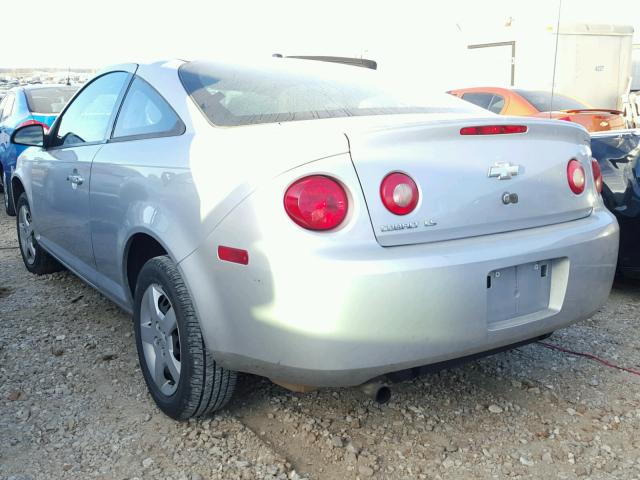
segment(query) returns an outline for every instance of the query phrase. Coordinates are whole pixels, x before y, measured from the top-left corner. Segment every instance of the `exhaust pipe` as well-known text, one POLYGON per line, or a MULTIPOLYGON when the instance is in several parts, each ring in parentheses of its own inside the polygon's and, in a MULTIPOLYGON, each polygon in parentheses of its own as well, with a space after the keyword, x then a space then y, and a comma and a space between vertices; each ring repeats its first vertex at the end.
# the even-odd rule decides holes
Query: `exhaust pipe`
POLYGON ((363 393, 380 405, 387 403, 391 397, 391 391, 390 387, 386 384, 382 382, 378 381, 372 381, 364 384, 359 387, 363 393))

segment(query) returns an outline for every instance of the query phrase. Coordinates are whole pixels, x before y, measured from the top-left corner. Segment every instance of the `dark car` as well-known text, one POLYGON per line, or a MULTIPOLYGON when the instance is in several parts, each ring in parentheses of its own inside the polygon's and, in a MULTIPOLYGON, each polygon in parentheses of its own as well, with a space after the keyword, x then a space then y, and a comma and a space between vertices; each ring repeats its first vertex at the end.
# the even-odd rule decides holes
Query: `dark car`
POLYGON ((617 217, 620 227, 620 243, 618 263, 619 272, 626 276, 640 278, 640 250, 639 246, 640 232, 640 129, 623 131, 595 133, 591 137, 591 146, 593 156, 597 161, 601 169, 604 182, 602 194, 606 207, 617 217))

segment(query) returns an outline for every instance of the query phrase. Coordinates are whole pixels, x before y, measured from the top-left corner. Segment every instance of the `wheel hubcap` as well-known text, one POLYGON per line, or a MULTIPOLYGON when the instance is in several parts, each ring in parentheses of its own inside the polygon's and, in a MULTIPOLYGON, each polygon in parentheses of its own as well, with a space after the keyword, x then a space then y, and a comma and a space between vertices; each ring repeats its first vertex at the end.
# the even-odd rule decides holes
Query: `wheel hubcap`
POLYGON ((161 286, 157 284, 153 284, 148 287, 143 296, 140 313, 140 326, 142 346, 146 365, 153 380, 156 385, 164 395, 169 396, 176 392, 179 380, 181 368, 180 341, 175 311, 161 286))
POLYGON ((28 264, 30 265, 34 263, 36 255, 35 240, 35 236, 32 225, 31 216, 29 209, 26 205, 22 205, 19 212, 19 218, 18 223, 19 229, 19 241, 21 250, 28 264))

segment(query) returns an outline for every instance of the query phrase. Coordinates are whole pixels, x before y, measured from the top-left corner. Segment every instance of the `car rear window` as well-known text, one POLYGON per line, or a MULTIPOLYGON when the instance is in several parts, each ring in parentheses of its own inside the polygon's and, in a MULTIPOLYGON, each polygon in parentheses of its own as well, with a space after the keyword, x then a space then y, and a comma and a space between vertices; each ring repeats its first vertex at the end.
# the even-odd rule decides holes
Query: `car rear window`
POLYGON ((26 89, 25 93, 29 110, 34 113, 58 114, 78 89, 78 87, 68 86, 60 87, 46 87, 34 89, 26 89))
POLYGON ((516 90, 514 90, 540 112, 545 112, 565 110, 573 110, 588 109, 590 107, 574 99, 557 93, 552 95, 552 92, 540 91, 516 90))
POLYGON ((348 66, 325 63, 309 60, 285 59, 272 59, 271 61, 248 65, 194 61, 185 64, 180 68, 179 75, 185 89, 203 113, 213 124, 221 126, 232 126, 354 116, 417 113, 477 112, 477 108, 443 93, 432 95, 409 93, 400 86, 386 83, 379 72, 348 66))

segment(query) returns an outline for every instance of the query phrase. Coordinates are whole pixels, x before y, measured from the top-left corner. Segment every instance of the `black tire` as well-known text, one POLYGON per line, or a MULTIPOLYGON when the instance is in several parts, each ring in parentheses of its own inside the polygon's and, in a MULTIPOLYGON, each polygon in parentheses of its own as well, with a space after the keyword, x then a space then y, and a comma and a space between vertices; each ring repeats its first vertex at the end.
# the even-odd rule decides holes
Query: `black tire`
POLYGON ((13 202, 11 189, 7 186, 8 187, 3 188, 3 196, 5 211, 8 216, 15 216, 16 214, 15 208, 13 202))
MULTIPOLYGON (((197 316, 187 289, 175 264, 168 256, 160 256, 147 261, 141 270, 136 283, 134 313, 134 327, 139 361, 144 378, 150 393, 157 406, 168 416, 180 420, 208 415, 222 408, 231 398, 236 385, 236 372, 220 367, 205 347, 197 316), (166 395, 154 380, 143 349, 142 332, 142 324, 147 325, 145 316, 141 321, 143 299, 147 291, 158 285, 169 302, 169 308, 173 308, 176 320, 179 343, 179 359, 180 365, 179 380, 173 384, 174 392, 166 395)), ((154 303, 159 309, 166 300, 161 297, 154 303)), ((146 348, 152 347, 147 341, 146 348)))
POLYGON ((5 178, 4 171, 1 164, 0 165, 0 192, 4 192, 4 188, 5 178))
MULTIPOLYGON (((19 246, 23 261, 28 271, 38 275, 42 275, 56 272, 63 269, 62 265, 40 246, 35 238, 33 230, 29 230, 21 229, 21 215, 17 215, 16 220, 16 224, 19 246), (27 244, 23 243, 24 235, 28 230, 32 249, 30 251, 26 246, 27 244)), ((31 221, 31 212, 27 197, 24 192, 18 199, 17 208, 18 212, 22 213, 22 209, 25 209, 25 213, 28 217, 29 224, 31 221)))

